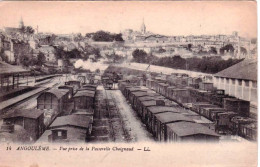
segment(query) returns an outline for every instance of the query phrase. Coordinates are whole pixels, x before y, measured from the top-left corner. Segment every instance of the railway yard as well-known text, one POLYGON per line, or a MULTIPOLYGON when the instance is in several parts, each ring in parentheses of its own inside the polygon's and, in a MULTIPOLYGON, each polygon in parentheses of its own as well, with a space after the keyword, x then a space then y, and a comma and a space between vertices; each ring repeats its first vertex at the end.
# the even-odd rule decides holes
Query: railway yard
POLYGON ((203 81, 199 78, 191 77, 181 74, 176 74, 172 75, 167 78, 163 78, 160 74, 152 75, 148 78, 141 76, 133 75, 132 79, 126 79, 120 74, 107 71, 102 75, 100 80, 94 81, 90 80, 89 74, 70 74, 58 75, 54 77, 43 77, 38 85, 34 85, 33 93, 28 93, 17 95, 20 99, 16 103, 8 105, 12 98, 1 102, 2 108, 0 116, 1 121, 0 142, 20 142, 24 143, 47 142, 53 143, 58 142, 88 142, 92 143, 109 142, 119 142, 119 143, 148 141, 163 142, 200 141, 206 142, 237 141, 247 140, 256 141, 256 119, 249 117, 249 106, 248 102, 228 96, 221 90, 214 89, 212 85, 203 81))

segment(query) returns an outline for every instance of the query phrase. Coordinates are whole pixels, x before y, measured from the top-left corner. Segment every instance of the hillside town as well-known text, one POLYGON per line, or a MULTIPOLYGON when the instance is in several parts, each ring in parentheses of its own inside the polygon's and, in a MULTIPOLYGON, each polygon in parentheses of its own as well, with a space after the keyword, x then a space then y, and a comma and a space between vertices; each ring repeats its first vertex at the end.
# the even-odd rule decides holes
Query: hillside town
POLYGON ((144 21, 142 23, 139 31, 137 30, 128 29, 123 31, 114 38, 109 39, 104 38, 110 33, 104 31, 100 31, 96 33, 82 34, 57 34, 40 32, 40 27, 25 26, 22 17, 17 27, 6 27, 0 32, 1 40, 0 39, 1 60, 7 63, 15 65, 31 66, 41 68, 43 72, 48 72, 68 70, 69 66, 73 67, 74 60, 81 58, 86 59, 90 58, 94 59, 103 58, 107 58, 111 60, 111 55, 115 55, 119 57, 123 60, 131 61, 133 57, 133 52, 138 49, 143 51, 150 55, 160 58, 165 57, 169 57, 178 55, 185 59, 195 57, 197 58, 219 56, 224 60, 233 59, 257 59, 256 52, 257 54, 256 39, 250 39, 239 36, 238 32, 234 32, 229 35, 204 35, 196 36, 192 35, 188 36, 167 36, 153 33, 148 31, 144 21))

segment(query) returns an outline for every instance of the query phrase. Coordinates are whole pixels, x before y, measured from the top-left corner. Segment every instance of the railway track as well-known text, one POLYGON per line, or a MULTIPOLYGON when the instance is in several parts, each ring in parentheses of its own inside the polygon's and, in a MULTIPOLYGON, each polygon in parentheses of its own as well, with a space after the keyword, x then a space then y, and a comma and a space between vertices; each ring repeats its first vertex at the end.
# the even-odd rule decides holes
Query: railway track
MULTIPOLYGON (((113 95, 111 95, 110 91, 105 90, 105 97, 106 105, 106 109, 108 112, 109 122, 110 128, 111 134, 110 132, 111 137, 114 142, 130 142, 131 140, 130 136, 126 128, 125 129, 125 124, 117 106, 114 99, 113 95)), ((112 89, 111 91, 113 91, 112 89)))

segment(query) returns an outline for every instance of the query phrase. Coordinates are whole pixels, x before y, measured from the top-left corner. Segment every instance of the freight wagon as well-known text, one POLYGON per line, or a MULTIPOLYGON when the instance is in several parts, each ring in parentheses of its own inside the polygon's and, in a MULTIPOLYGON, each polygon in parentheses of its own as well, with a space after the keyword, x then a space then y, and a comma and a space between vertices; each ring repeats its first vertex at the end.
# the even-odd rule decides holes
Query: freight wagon
POLYGON ((171 123, 167 124, 166 129, 167 133, 166 134, 166 141, 169 142, 177 142, 198 141, 207 142, 218 141, 220 137, 220 136, 213 131, 202 125, 192 122, 181 121, 179 122, 171 123))
POLYGON ((85 109, 94 108, 95 92, 93 91, 86 90, 82 90, 80 91, 79 91, 75 94, 73 98, 74 102, 74 108, 75 110, 80 109, 85 109))
POLYGON ((179 113, 175 113, 167 112, 166 113, 162 113, 158 114, 155 115, 155 121, 158 123, 155 125, 156 126, 151 128, 155 130, 151 133, 155 134, 155 136, 158 141, 166 141, 167 135, 167 129, 166 125, 169 123, 171 123, 183 121, 190 122, 195 122, 192 119, 185 116, 179 113))
MULTIPOLYGON (((180 113, 181 112, 176 109, 176 108, 165 106, 151 106, 153 107, 148 107, 147 110, 147 121, 146 123, 147 127, 150 132, 155 132, 155 129, 154 129, 157 123, 156 119, 155 118, 156 114, 168 112, 176 113, 180 113)), ((154 133, 153 135, 155 135, 154 133)))

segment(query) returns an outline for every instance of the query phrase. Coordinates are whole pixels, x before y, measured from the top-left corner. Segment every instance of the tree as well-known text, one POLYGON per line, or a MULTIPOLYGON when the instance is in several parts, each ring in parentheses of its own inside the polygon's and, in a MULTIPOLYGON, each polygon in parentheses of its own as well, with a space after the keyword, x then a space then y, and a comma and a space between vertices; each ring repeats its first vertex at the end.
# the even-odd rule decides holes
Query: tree
POLYGON ((245 55, 247 54, 247 49, 243 47, 240 47, 240 52, 245 55))
POLYGON ((213 54, 217 54, 217 51, 215 47, 210 47, 209 53, 213 54))
POLYGON ((34 34, 35 30, 30 26, 28 26, 24 29, 27 29, 25 30, 27 34, 34 34))
POLYGON ((191 51, 192 45, 193 44, 188 44, 187 47, 188 50, 191 51))
POLYGON ((234 48, 232 44, 228 44, 224 46, 225 47, 220 48, 220 53, 223 54, 224 54, 225 51, 229 52, 233 54, 235 49, 234 48))
POLYGON ((120 42, 124 41, 122 37, 122 36, 121 32, 120 34, 115 34, 114 36, 114 40, 117 41, 122 41, 120 42))
POLYGON ((133 58, 134 61, 139 63, 143 63, 146 62, 147 58, 147 53, 143 50, 135 49, 137 50, 134 50, 132 54, 133 58))
POLYGON ((37 65, 38 65, 42 66, 46 61, 45 55, 41 52, 37 55, 37 65))

